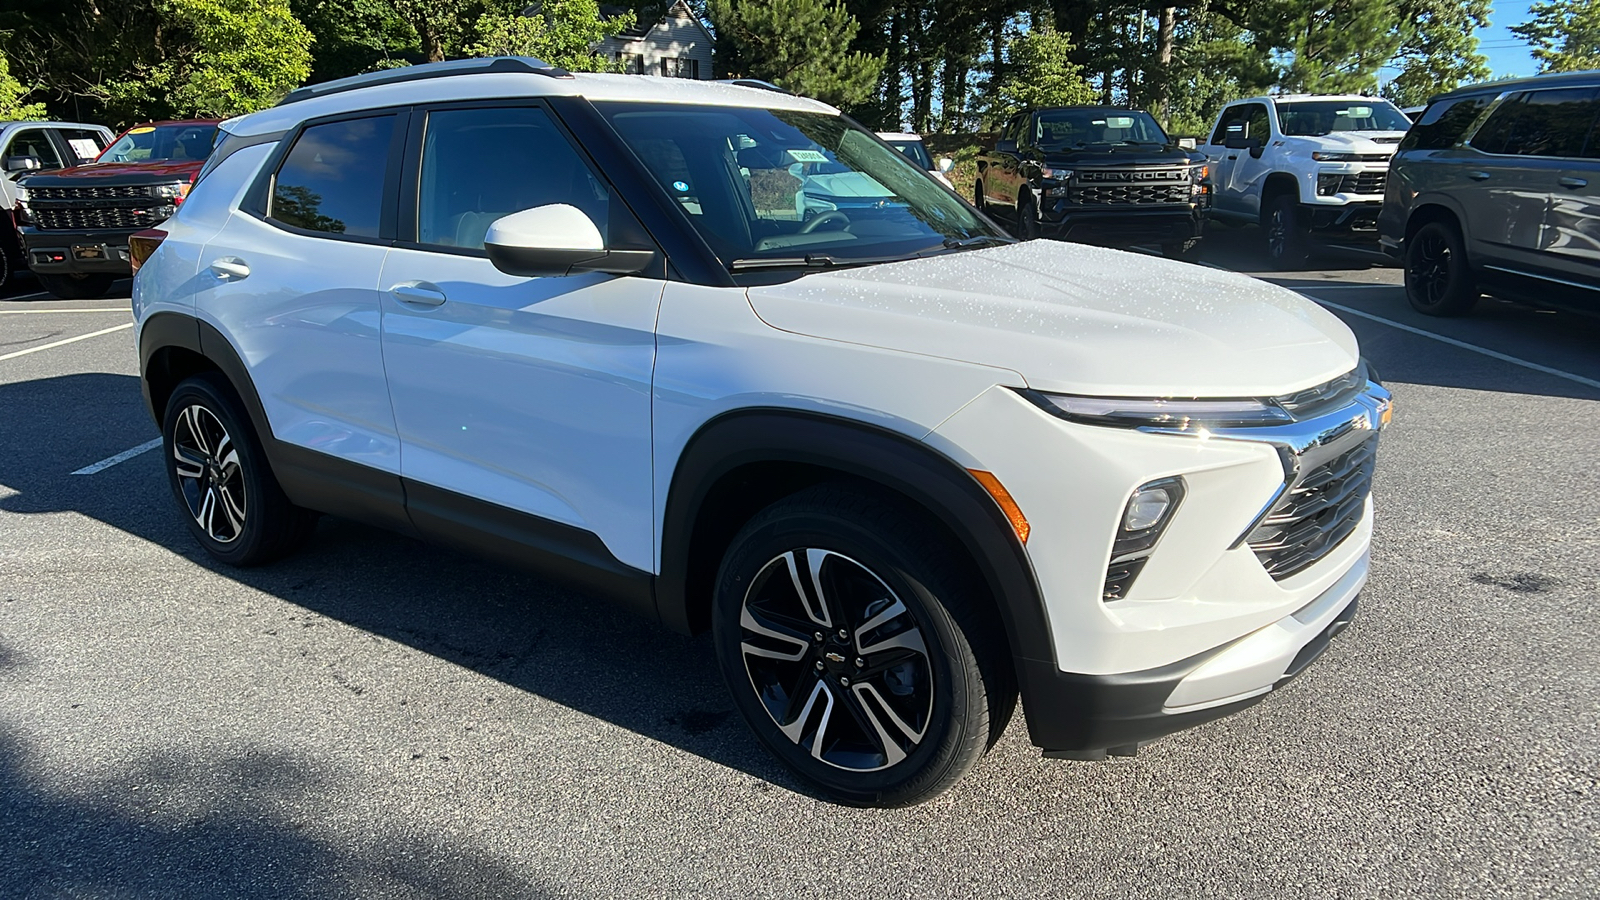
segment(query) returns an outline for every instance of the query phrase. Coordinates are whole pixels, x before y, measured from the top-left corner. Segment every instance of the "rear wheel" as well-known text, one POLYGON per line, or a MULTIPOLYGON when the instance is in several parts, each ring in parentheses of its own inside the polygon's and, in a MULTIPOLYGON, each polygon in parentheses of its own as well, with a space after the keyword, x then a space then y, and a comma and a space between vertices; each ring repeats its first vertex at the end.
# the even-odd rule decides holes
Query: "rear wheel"
POLYGON ((1271 263, 1278 269, 1297 269, 1305 266, 1309 258, 1309 238, 1295 197, 1289 194, 1280 194, 1272 199, 1265 212, 1262 223, 1265 234, 1267 255, 1271 263))
POLYGON ((1460 233, 1453 225, 1443 222, 1432 222, 1422 226, 1406 243, 1404 276, 1407 298, 1413 308, 1422 313, 1434 316, 1458 316, 1469 312, 1477 302, 1480 294, 1473 280, 1460 233))
POLYGON ((724 558, 714 599, 714 637, 719 663, 736 705, 760 741, 803 781, 830 798, 853 805, 900 806, 925 801, 949 788, 976 764, 1008 720, 1015 698, 998 629, 984 613, 978 583, 953 562, 955 554, 927 540, 928 526, 890 503, 837 485, 803 491, 766 509, 740 531, 724 558))
POLYGON ((315 523, 315 514, 292 505, 271 472, 262 447, 228 384, 218 375, 207 372, 184 381, 171 393, 164 419, 163 446, 170 483, 194 538, 217 560, 237 566, 257 565, 275 560, 300 545, 315 523))
POLYGON ((107 274, 70 273, 63 275, 53 275, 41 274, 37 276, 42 287, 49 293, 59 299, 73 300, 82 299, 96 299, 104 296, 116 280, 116 276, 107 274))

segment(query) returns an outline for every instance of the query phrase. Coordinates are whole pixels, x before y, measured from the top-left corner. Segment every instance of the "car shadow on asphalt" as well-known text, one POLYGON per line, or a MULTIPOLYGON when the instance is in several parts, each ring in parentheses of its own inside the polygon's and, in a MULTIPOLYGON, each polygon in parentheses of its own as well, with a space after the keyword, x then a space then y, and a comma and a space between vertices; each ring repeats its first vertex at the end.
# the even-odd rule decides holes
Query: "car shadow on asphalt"
POLYGON ((0 510, 13 514, 81 513, 162 547, 218 574, 311 611, 421 651, 644 736, 797 791, 803 788, 754 741, 728 699, 707 635, 689 638, 565 585, 357 523, 324 516, 308 545, 285 560, 261 568, 237 569, 215 562, 198 546, 183 523, 155 450, 91 476, 70 476, 70 471, 145 438, 152 429, 135 377, 94 372, 0 385, 0 407, 21 427, 0 432, 0 484, 17 492, 0 498, 0 510), (114 448, 104 453, 81 445, 110 439, 114 448))
POLYGON ((52 779, 34 748, 13 731, 0 729, 0 871, 6 872, 6 896, 78 896, 311 898, 373 894, 460 898, 555 896, 555 889, 526 884, 525 875, 458 843, 446 847, 410 828, 403 834, 376 835, 359 845, 336 846, 316 834, 326 817, 324 776, 302 759, 286 754, 197 755, 178 750, 142 759, 111 774, 68 779, 69 787, 44 787, 52 779))

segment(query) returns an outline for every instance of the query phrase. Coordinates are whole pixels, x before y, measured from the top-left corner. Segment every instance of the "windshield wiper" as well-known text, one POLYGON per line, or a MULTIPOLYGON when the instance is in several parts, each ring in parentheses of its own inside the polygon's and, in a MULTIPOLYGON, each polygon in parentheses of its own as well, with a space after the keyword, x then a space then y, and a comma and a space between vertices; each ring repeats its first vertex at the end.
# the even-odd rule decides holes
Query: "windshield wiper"
POLYGON ((863 266, 891 262, 903 261, 915 257, 906 255, 897 255, 880 257, 842 258, 824 254, 808 254, 802 257, 741 258, 733 260, 727 264, 730 271, 785 268, 823 268, 863 266))
POLYGON ((1016 243, 1015 240, 995 235, 980 235, 964 238, 948 238, 944 240, 942 246, 946 249, 970 249, 985 246, 1016 243))

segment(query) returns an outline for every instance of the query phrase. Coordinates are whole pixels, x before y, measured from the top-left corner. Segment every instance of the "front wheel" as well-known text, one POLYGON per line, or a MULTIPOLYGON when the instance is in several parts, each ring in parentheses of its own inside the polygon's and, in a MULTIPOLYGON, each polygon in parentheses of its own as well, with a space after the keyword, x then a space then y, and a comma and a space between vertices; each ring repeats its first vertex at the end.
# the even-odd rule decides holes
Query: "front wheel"
POLYGON ((37 276, 42 287, 54 297, 65 300, 98 299, 108 293, 116 279, 115 275, 72 273, 64 275, 53 275, 41 274, 37 276))
POLYGON ((1161 248, 1163 255, 1170 259, 1181 260, 1193 260, 1195 252, 1200 242, 1200 238, 1193 238, 1189 240, 1169 242, 1161 244, 1161 248))
POLYGON ((974 195, 973 206, 980 212, 986 212, 986 208, 983 182, 980 180, 974 184, 974 195))
POLYGON ((1017 222, 1017 237, 1021 240, 1026 241, 1038 239, 1041 235, 1041 229, 1037 204, 1030 189, 1024 188, 1016 208, 1017 222))
POLYGON ((315 515, 291 504, 269 467, 263 450, 231 388, 219 374, 205 373, 183 381, 171 394, 164 417, 163 446, 170 483, 191 532, 208 553, 220 561, 237 566, 258 565, 279 558, 300 544, 315 523, 315 515))
POLYGON ((1262 224, 1265 231, 1267 257, 1277 269, 1288 270, 1303 268, 1310 258, 1308 235, 1295 197, 1287 194, 1280 194, 1272 200, 1266 211, 1262 224))
POLYGON ((714 639, 719 663, 736 705, 762 744, 812 788, 841 803, 888 807, 914 804, 941 794, 972 768, 1003 729, 1015 699, 999 631, 984 609, 979 583, 954 562, 955 554, 926 540, 927 526, 889 502, 840 486, 823 485, 778 502, 750 521, 734 539, 722 564, 714 597, 714 639))
POLYGON ((1412 307, 1423 314, 1434 316, 1458 316, 1469 312, 1481 296, 1473 281, 1460 232, 1451 225, 1441 222, 1431 222, 1418 229, 1405 245, 1404 278, 1407 298, 1412 307))

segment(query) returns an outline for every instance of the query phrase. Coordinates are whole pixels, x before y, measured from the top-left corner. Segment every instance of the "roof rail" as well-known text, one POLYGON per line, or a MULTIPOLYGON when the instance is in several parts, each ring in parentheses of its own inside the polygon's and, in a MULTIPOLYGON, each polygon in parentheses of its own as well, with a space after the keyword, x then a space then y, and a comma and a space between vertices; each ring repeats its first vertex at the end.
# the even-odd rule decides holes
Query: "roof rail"
POLYGON ((794 96, 793 92, 767 81, 751 78, 720 79, 719 82, 740 86, 754 88, 794 96))
POLYGON ((370 87, 470 74, 495 73, 529 73, 558 78, 571 78, 571 72, 534 58, 504 56, 500 57, 466 59, 416 65, 363 74, 299 88, 291 92, 276 105, 281 106, 314 98, 370 87))

